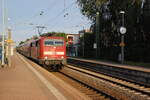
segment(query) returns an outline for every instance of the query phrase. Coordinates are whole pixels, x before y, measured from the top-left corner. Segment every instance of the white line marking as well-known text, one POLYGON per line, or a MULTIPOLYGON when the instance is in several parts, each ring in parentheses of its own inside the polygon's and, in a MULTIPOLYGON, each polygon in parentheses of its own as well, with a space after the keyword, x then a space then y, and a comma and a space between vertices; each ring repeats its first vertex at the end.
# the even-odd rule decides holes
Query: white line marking
POLYGON ((28 68, 32 71, 33 71, 36 76, 43 82, 46 86, 53 94, 54 95, 55 95, 58 100, 67 100, 67 98, 62 95, 59 91, 59 90, 55 88, 52 84, 45 79, 43 75, 42 75, 34 68, 26 61, 25 61, 23 57, 22 57, 18 54, 20 58, 25 62, 23 63, 26 63, 28 68))

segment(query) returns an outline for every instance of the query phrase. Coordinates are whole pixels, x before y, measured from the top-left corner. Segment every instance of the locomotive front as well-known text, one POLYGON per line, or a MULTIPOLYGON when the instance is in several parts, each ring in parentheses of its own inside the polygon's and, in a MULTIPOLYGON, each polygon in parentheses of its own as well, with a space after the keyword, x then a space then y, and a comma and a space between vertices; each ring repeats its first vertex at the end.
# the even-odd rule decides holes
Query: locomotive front
POLYGON ((55 66, 60 67, 66 64, 66 44, 64 38, 60 37, 46 37, 48 38, 43 38, 42 41, 42 49, 41 47, 42 55, 41 53, 43 60, 44 58, 44 65, 48 66, 57 67, 55 66))

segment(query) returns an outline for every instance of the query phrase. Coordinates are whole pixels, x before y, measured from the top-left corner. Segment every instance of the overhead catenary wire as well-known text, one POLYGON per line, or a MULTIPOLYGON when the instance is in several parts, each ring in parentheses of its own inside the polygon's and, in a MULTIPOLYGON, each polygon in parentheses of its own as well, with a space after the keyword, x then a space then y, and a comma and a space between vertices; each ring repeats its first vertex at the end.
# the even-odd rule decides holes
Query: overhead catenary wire
MULTIPOLYGON (((51 4, 52 5, 47 5, 49 6, 45 9, 47 10, 42 10, 42 9, 36 12, 35 14, 28 18, 23 21, 25 22, 19 22, 23 20, 18 20, 20 21, 15 24, 16 25, 28 25, 33 24, 31 21, 39 16, 41 16, 42 13, 42 15, 47 13, 43 13, 48 10, 50 11, 58 2, 56 1, 58 0, 54 0, 51 4), (51 8, 51 9, 50 10, 50 8, 51 8)), ((40 22, 40 19, 39 20, 40 22)))
MULTIPOLYGON (((65 13, 68 9, 72 7, 72 4, 73 6, 76 2, 76 1, 72 3, 68 6, 66 8, 66 0, 64 0, 64 9, 58 14, 54 17, 47 21, 45 22, 47 23, 41 26, 48 26, 49 22, 52 23, 60 16, 64 14, 62 13, 65 13)), ((45 15, 46 13, 45 14, 44 11, 38 11, 37 13, 30 18, 30 20, 25 21, 28 22, 34 18, 35 20, 35 17, 40 16, 40 14, 43 15, 44 12, 45 15), (42 13, 41 13, 41 12, 42 12, 42 13)), ((46 9, 48 10, 49 9, 52 10, 49 8, 53 8, 54 6, 57 2, 55 0, 52 4, 52 6, 50 6, 46 9)), ((30 24, 32 23, 28 23, 28 25, 30 24)), ((38 24, 37 24, 35 25, 40 25, 38 24)), ((32 24, 34 25, 33 22, 32 24)), ((40 21, 39 19, 38 21, 40 21)), ((42 17, 42 19, 43 19, 43 18, 42 17)), ((24 22, 24 24, 25 24, 25 23, 24 22)), ((55 26, 55 25, 54 24, 54 26, 55 26)))
MULTIPOLYGON (((77 2, 74 2, 72 3, 68 6, 66 8, 64 5, 64 8, 57 16, 53 17, 54 19, 49 20, 50 24, 52 24, 50 28, 52 29, 53 28, 59 23, 59 20, 55 20, 59 18, 57 17, 60 17, 62 14, 63 16, 63 13, 72 7, 73 7, 73 5, 77 2), (56 21, 53 25, 52 22, 53 22, 56 21), (65 10, 64 11, 64 9, 65 9, 65 10)), ((46 25, 46 24, 45 23, 45 25, 46 25)), ((48 27, 48 24, 47 25, 48 27)))
MULTIPOLYGON (((77 2, 74 2, 71 4, 66 8, 65 5, 66 7, 65 0, 64 1, 64 10, 61 11, 63 12, 61 12, 56 16, 53 18, 52 18, 47 22, 48 24, 44 24, 48 26, 50 24, 48 23, 52 24, 51 26, 50 28, 54 28, 57 24, 58 26, 58 23, 61 21, 58 20, 58 16, 59 18, 65 11, 66 13, 66 9, 67 10, 71 7, 69 6, 73 7, 71 6, 77 2), (53 21, 58 21, 53 24, 51 23, 55 22, 53 21)), ((66 14, 69 15, 71 14, 66 14)), ((92 22, 87 22, 90 23, 92 22)), ((66 17, 65 15, 64 17, 66 17)), ((82 23, 82 25, 83 25, 83 24, 82 23)), ((80 24, 80 26, 81 26, 81 25, 80 24)))
MULTIPOLYGON (((36 13, 36 15, 32 16, 35 19, 35 17, 37 17, 37 16, 42 16, 43 14, 47 14, 44 12, 47 11, 48 9, 49 11, 52 10, 50 8, 53 8, 55 6, 56 3, 58 4, 57 1, 55 1, 52 3, 52 6, 49 6, 46 10, 42 10, 36 13), (49 9, 50 9, 50 10, 49 9)), ((38 28, 38 33, 42 32, 41 31, 39 32, 39 27, 44 27, 44 25, 40 25, 40 24, 33 24, 33 23, 29 23, 30 20, 32 20, 32 18, 30 18, 30 20, 25 21, 28 22, 26 25, 34 25, 36 28, 38 28)), ((38 23, 40 20, 38 20, 38 23)), ((25 24, 25 23, 24 24, 25 24)))
MULTIPOLYGON (((26 23, 23 23, 23 22, 17 23, 17 24, 15 24, 15 26, 28 25, 28 26, 32 24, 32 25, 35 25, 31 21, 39 16, 42 16, 40 15, 41 14, 43 15, 44 12, 43 10, 40 10, 37 12, 32 16, 24 21, 24 22, 26 22, 26 23)), ((51 9, 50 8, 53 8, 56 5, 56 2, 58 4, 57 1, 55 0, 51 3, 51 5, 50 5, 46 8, 46 12, 48 10, 50 11, 51 9)), ((32 26, 33 29, 31 29, 31 31, 26 32, 27 35, 28 33, 38 33, 36 32, 36 26, 35 27, 32 26), (34 30, 32 31, 32 30, 34 30), (35 31, 33 32, 33 31, 35 31)), ((28 29, 29 27, 27 28, 28 29)), ((23 29, 22 29, 23 30, 23 29)))
MULTIPOLYGON (((52 24, 52 23, 50 23, 51 24, 51 27, 50 28, 52 29, 59 24, 59 25, 62 25, 62 24, 60 24, 60 21, 59 20, 56 20, 56 22, 52 24)), ((81 22, 81 21, 77 23, 76 23, 76 25, 74 25, 74 28, 75 26, 83 26, 85 24, 85 22, 83 21, 81 22)), ((71 24, 72 23, 72 21, 68 21, 67 24, 69 25, 67 27, 64 27, 66 29, 67 28, 69 29, 69 28, 73 28, 73 26, 70 27, 70 25, 73 25, 71 24), (69 27, 68 27, 69 26, 69 27)), ((74 12, 71 12, 73 14, 73 17, 75 13, 77 15, 77 13, 76 13, 77 11, 74 12)), ((91 22, 86 23, 87 24, 91 23, 91 22)), ((82 18, 83 19, 83 18, 82 18)))
MULTIPOLYGON (((76 3, 76 1, 71 3, 71 4, 69 4, 68 6, 66 6, 66 0, 64 0, 64 9, 61 10, 58 14, 56 14, 57 15, 48 20, 48 21, 46 21, 46 23, 41 26, 46 26, 46 27, 49 26, 49 24, 53 24, 51 25, 52 27, 49 28, 52 28, 55 27, 57 24, 61 22, 58 20, 58 17, 59 17, 65 14, 64 13, 66 13, 68 9, 70 9, 72 7, 72 5, 74 5, 76 3), (55 23, 54 21, 56 21, 55 23)), ((47 10, 43 10, 44 12, 43 12, 44 14, 41 14, 42 16, 41 16, 41 19, 38 20, 39 23, 40 20, 43 20, 43 15, 45 17, 47 15, 47 13, 45 13, 49 9, 51 10, 50 8, 53 8, 56 3, 56 1, 54 1, 52 7, 48 7, 47 10)), ((67 16, 69 16, 71 14, 69 13, 70 14, 65 16, 65 18, 67 18, 67 16)), ((38 12, 38 17, 40 15, 41 12, 40 13, 38 12)), ((39 25, 38 23, 37 25, 39 25)), ((32 20, 32 19, 29 19, 32 20)), ((71 21, 68 21, 71 22, 71 21)), ((72 13, 72 12, 71 12, 72 13)), ((73 13, 74 14, 74 13, 73 13)), ((63 16, 64 17, 64 16, 63 16)))
POLYGON ((43 11, 42 18, 37 21, 39 22, 44 19, 45 19, 45 18, 49 11, 50 12, 56 5, 56 4, 60 3, 56 0, 54 0, 54 2, 48 7, 44 10, 43 11))
MULTIPOLYGON (((54 17, 47 21, 48 22, 44 24, 44 26, 48 25, 49 22, 53 23, 52 22, 54 21, 65 12, 64 9, 54 17)), ((72 8, 72 4, 73 6, 76 2, 76 1, 70 4, 70 5, 66 7, 66 10, 70 8, 71 6, 72 8)))

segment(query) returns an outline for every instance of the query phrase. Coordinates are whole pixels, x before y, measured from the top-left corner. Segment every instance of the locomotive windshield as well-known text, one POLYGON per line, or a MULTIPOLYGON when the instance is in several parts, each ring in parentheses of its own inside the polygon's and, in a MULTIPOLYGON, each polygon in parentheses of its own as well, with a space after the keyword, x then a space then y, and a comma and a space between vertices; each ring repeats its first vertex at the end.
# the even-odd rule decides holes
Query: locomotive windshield
POLYGON ((52 40, 53 39, 49 39, 44 41, 45 46, 63 46, 64 42, 63 40, 54 39, 52 40))
POLYGON ((63 40, 55 40, 55 45, 58 46, 63 46, 64 42, 63 44, 63 40))
POLYGON ((45 40, 44 42, 45 46, 53 46, 54 45, 54 41, 52 40, 45 40))

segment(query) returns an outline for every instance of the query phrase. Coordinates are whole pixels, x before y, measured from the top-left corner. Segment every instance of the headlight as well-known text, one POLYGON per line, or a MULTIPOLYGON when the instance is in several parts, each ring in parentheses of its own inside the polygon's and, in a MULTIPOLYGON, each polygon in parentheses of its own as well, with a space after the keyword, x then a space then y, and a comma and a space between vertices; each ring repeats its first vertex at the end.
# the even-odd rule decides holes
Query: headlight
POLYGON ((57 55, 64 55, 64 52, 56 52, 57 55))
POLYGON ((46 59, 48 59, 47 55, 45 58, 46 59))
POLYGON ((53 52, 46 51, 45 50, 44 55, 53 55, 55 53, 53 52))

